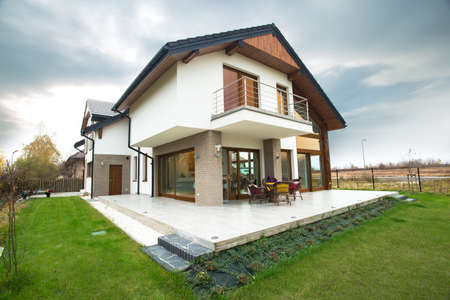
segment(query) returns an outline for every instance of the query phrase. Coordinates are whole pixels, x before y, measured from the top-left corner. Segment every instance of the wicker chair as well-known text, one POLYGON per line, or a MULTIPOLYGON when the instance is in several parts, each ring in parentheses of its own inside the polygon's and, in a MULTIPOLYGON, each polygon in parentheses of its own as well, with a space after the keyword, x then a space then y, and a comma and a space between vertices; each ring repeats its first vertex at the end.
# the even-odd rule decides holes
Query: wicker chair
POLYGON ((277 203, 278 205, 282 202, 290 203, 288 204, 291 205, 291 200, 289 196, 289 190, 290 182, 284 182, 280 181, 275 184, 274 191, 273 202, 277 203))
POLYGON ((251 184, 247 186, 247 187, 249 198, 249 204, 250 204, 255 201, 259 200, 260 202, 261 203, 267 201, 268 199, 266 192, 264 187, 257 187, 256 185, 252 184, 251 184))

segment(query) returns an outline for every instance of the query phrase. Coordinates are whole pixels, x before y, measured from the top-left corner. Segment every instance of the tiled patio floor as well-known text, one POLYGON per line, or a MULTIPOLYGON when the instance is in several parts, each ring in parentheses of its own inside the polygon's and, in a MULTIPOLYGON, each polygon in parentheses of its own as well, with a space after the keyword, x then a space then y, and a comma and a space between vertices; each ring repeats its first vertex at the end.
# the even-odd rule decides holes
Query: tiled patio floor
POLYGON ((296 200, 291 206, 284 204, 278 205, 270 204, 248 204, 247 200, 231 201, 220 207, 199 207, 193 203, 161 197, 151 197, 144 195, 134 195, 100 196, 100 200, 138 220, 164 234, 175 232, 193 238, 205 246, 214 250, 223 250, 259 238, 262 234, 269 235, 281 232, 291 227, 313 222, 331 215, 338 214, 349 207, 369 203, 396 192, 335 190, 327 190, 309 193, 303 193, 304 200, 296 200))

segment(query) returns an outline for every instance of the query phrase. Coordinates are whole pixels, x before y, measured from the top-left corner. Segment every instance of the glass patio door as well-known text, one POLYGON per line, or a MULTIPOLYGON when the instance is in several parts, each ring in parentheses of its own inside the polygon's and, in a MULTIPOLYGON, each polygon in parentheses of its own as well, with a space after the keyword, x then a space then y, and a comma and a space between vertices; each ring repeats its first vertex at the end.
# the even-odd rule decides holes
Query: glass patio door
POLYGON ((223 178, 223 199, 230 200, 243 199, 248 198, 247 186, 252 183, 259 184, 259 151, 255 150, 251 151, 230 149, 223 149, 222 154, 223 178))

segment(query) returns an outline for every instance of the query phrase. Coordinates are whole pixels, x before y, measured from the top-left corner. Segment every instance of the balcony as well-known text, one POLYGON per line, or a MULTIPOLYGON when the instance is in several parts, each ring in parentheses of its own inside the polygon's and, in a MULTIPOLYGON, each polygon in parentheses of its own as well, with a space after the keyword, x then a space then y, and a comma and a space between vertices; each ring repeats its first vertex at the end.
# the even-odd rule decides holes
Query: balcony
POLYGON ((312 133, 312 128, 309 115, 308 99, 298 95, 291 93, 285 88, 281 86, 272 86, 258 81, 249 77, 244 76, 220 89, 213 93, 213 100, 211 121, 212 129, 220 131, 245 135, 266 139, 267 138, 281 138, 312 133))

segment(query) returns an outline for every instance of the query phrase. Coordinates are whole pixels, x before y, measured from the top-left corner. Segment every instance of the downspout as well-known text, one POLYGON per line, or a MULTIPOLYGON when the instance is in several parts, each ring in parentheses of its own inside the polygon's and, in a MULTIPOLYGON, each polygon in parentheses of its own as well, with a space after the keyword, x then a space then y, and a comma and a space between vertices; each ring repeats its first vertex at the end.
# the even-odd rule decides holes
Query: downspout
POLYGON ((95 198, 94 197, 94 161, 94 157, 95 143, 94 139, 93 139, 88 136, 82 131, 82 133, 81 135, 86 138, 92 142, 92 161, 91 178, 91 199, 95 198))
MULTIPOLYGON (((138 153, 138 161, 139 159, 139 154, 151 159, 152 169, 152 185, 151 196, 154 197, 154 162, 153 157, 152 157, 147 154, 140 151, 140 147, 137 149, 131 146, 131 119, 128 114, 128 112, 124 113, 120 112, 119 110, 113 109, 112 108, 113 111, 118 113, 128 119, 128 148, 138 153)), ((138 170, 138 175, 137 190, 139 194, 140 188, 139 175, 140 175, 138 170)), ((139 161, 138 163, 138 169, 139 167, 139 161)))
POLYGON ((140 192, 140 156, 139 151, 140 153, 140 147, 138 147, 137 165, 137 193, 139 196, 140 192))

